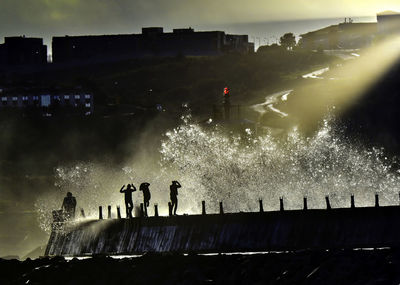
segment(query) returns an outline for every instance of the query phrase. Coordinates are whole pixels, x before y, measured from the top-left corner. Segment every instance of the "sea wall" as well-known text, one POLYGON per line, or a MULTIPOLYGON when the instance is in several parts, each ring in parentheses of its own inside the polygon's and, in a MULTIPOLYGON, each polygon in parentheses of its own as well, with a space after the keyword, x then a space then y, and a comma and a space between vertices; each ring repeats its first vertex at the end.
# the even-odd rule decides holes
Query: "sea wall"
POLYGON ((302 210, 250 213, 242 213, 141 218, 94 220, 77 223, 66 223, 60 228, 56 227, 51 234, 46 251, 46 255, 80 256, 98 254, 141 254, 147 252, 173 252, 188 253, 192 252, 203 253, 226 252, 272 251, 311 249, 367 248, 388 247, 396 247, 400 245, 400 207, 396 206, 384 207, 357 208, 341 209, 317 210, 302 210))

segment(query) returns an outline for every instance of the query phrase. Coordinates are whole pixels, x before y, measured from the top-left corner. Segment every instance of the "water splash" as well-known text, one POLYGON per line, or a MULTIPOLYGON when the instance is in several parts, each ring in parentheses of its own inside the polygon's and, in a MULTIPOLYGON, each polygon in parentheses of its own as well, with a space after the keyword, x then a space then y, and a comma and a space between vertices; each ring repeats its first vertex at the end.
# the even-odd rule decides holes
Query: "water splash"
MULTIPOLYGON (((152 196, 151 203, 158 203, 159 210, 161 215, 168 215, 169 185, 174 177, 170 177, 160 169, 160 165, 152 160, 145 164, 132 159, 132 162, 122 167, 117 167, 104 164, 92 163, 80 163, 74 166, 60 166, 55 169, 55 179, 54 190, 39 197, 35 203, 35 207, 39 215, 39 222, 42 229, 48 233, 51 229, 52 216, 51 214, 52 210, 61 208, 62 201, 68 191, 73 193, 77 201, 76 215, 79 217, 81 207, 85 212, 86 218, 91 219, 98 219, 98 207, 103 205, 103 216, 107 217, 107 206, 112 205, 112 216, 116 218, 116 207, 120 205, 122 217, 125 213, 124 195, 119 192, 121 186, 132 182, 138 189, 141 182, 147 181, 151 183, 150 187, 152 196)), ((133 194, 134 207, 138 207, 143 201, 142 192, 136 190, 133 194)), ((154 207, 152 205, 148 211, 152 216, 154 207)))
POLYGON ((286 208, 302 208, 302 196, 307 196, 310 208, 325 208, 324 195, 330 195, 332 207, 348 207, 351 193, 355 195, 357 206, 373 205, 375 192, 380 194, 381 204, 398 204, 398 192, 400 188, 400 175, 392 169, 389 159, 383 155, 382 149, 375 148, 370 150, 354 145, 340 138, 333 129, 329 119, 325 119, 320 129, 313 137, 303 138, 295 128, 283 137, 276 138, 270 134, 256 135, 249 132, 244 136, 228 134, 222 128, 206 129, 196 124, 188 122, 168 133, 161 149, 163 166, 173 169, 179 173, 186 188, 184 194, 197 200, 202 199, 215 202, 212 206, 216 210, 218 201, 224 201, 225 207, 228 211, 254 211, 257 207, 257 199, 262 198, 267 209, 276 211, 279 207, 279 197, 284 195, 286 208))
MULTIPOLYGON (((307 195, 309 208, 325 208, 325 195, 330 195, 332 207, 349 207, 350 194, 355 194, 356 206, 371 206, 374 202, 374 194, 379 192, 381 205, 398 204, 398 192, 400 188, 400 174, 392 168, 390 159, 384 156, 382 149, 369 149, 349 143, 335 132, 329 119, 323 121, 321 128, 313 137, 304 138, 296 128, 283 136, 277 137, 269 133, 258 135, 249 130, 243 135, 234 134, 221 127, 204 127, 191 121, 190 116, 184 116, 182 125, 166 133, 160 149, 160 156, 142 163, 135 160, 120 168, 88 163, 82 163, 72 167, 58 167, 55 171, 55 191, 38 199, 36 203, 43 229, 49 230, 51 221, 51 210, 60 208, 62 199, 67 191, 71 191, 78 199, 78 208, 83 207, 89 217, 97 218, 99 205, 112 205, 115 217, 115 205, 121 205, 122 214, 124 210, 123 195, 118 192, 122 184, 133 183, 137 186, 143 181, 151 182, 152 203, 158 203, 160 214, 167 215, 167 205, 171 180, 179 180, 183 186, 179 191, 179 213, 200 213, 202 200, 207 200, 207 212, 218 212, 218 201, 223 201, 225 212, 257 211, 258 199, 264 199, 264 210, 279 210, 279 197, 284 196, 286 209, 302 209, 302 198, 307 195)), ((142 193, 138 191, 134 193, 134 202, 137 206, 142 200, 142 193)), ((152 214, 152 206, 148 213, 152 214)))

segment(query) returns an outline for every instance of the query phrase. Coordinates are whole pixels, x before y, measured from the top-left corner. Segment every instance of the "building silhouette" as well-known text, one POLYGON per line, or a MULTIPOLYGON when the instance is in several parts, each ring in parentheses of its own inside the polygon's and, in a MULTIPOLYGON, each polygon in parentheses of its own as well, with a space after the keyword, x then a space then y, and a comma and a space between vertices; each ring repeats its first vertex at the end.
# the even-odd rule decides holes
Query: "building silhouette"
POLYGON ((5 109, 30 109, 34 108, 40 112, 44 116, 52 116, 60 113, 69 114, 78 113, 84 115, 91 115, 94 111, 94 102, 92 94, 81 90, 55 90, 36 88, 3 88, 0 93, 0 110, 5 109))
POLYGON ((355 23, 351 21, 346 21, 337 25, 333 25, 325 28, 300 35, 300 40, 299 45, 304 48, 311 49, 355 49, 367 47, 371 44, 377 32, 377 23, 355 23))
POLYGON ((386 11, 377 14, 378 30, 380 34, 389 34, 387 35, 394 34, 400 34, 400 13, 392 11, 386 11))
POLYGON ((372 44, 375 38, 397 35, 400 35, 400 13, 391 11, 386 11, 377 14, 377 22, 366 22, 354 23, 351 18, 346 18, 344 22, 337 25, 334 25, 300 35, 300 40, 299 45, 304 48, 311 49, 355 49, 368 47, 372 44))
POLYGON ((0 65, 38 65, 47 63, 47 46, 43 44, 43 39, 39 38, 28 38, 24 36, 18 37, 5 37, 4 44, 0 44, 0 65))
POLYGON ((133 58, 150 57, 185 56, 212 56, 221 55, 227 53, 240 53, 244 54, 254 52, 254 44, 248 42, 248 35, 229 35, 221 31, 217 31, 195 32, 193 28, 181 29, 174 29, 173 32, 164 33, 163 28, 159 27, 151 27, 149 28, 142 28, 142 34, 109 35, 87 36, 75 36, 53 37, 52 41, 53 63, 61 63, 85 61, 113 61, 133 58))

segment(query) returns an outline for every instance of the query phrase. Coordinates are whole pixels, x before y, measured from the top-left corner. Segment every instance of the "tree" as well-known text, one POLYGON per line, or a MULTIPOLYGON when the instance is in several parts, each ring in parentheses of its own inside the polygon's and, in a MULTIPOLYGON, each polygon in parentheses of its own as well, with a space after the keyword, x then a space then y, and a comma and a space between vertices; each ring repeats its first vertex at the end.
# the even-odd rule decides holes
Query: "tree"
POLYGON ((293 49, 293 46, 294 48, 296 44, 296 40, 295 37, 293 33, 285 33, 280 39, 280 45, 286 49, 289 50, 293 49))

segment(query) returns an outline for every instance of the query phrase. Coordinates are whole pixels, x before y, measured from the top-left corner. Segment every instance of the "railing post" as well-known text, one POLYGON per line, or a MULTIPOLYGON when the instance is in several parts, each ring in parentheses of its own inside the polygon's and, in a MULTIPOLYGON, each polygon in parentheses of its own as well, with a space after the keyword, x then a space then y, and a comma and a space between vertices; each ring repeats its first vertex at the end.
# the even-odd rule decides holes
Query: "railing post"
POLYGON ((355 201, 354 194, 352 194, 351 197, 351 208, 355 208, 355 201))
POLYGON ((121 217, 120 206, 117 206, 117 218, 120 219, 121 219, 121 217))
POLYGON ((84 218, 85 218, 85 213, 83 208, 82 207, 80 211, 81 213, 81 217, 84 218))
POLYGON ((169 216, 172 216, 172 206, 171 202, 168 202, 169 216))
POLYGON ((223 202, 219 202, 220 214, 224 214, 223 206, 223 202))
POLYGON ((278 198, 280 199, 280 211, 284 211, 284 202, 283 197, 278 198))
POLYGON ((330 201, 329 200, 329 196, 328 195, 326 196, 325 197, 327 210, 330 210, 331 208, 330 201))
POLYGON ((259 210, 260 212, 264 212, 263 206, 263 202, 262 199, 259 199, 259 210))
POLYGON ((376 192, 375 197, 375 207, 379 207, 379 196, 376 192))
POLYGON ((99 219, 103 219, 102 208, 102 206, 99 206, 99 219))
POLYGON ((108 214, 107 218, 110 219, 111 219, 111 205, 108 205, 108 214))
POLYGON ((154 216, 157 217, 159 216, 158 211, 158 204, 154 204, 154 216))
POLYGON ((205 201, 202 201, 202 215, 206 215, 206 210, 205 201))
POLYGON ((307 197, 303 197, 303 209, 306 210, 308 209, 307 201, 307 197))

